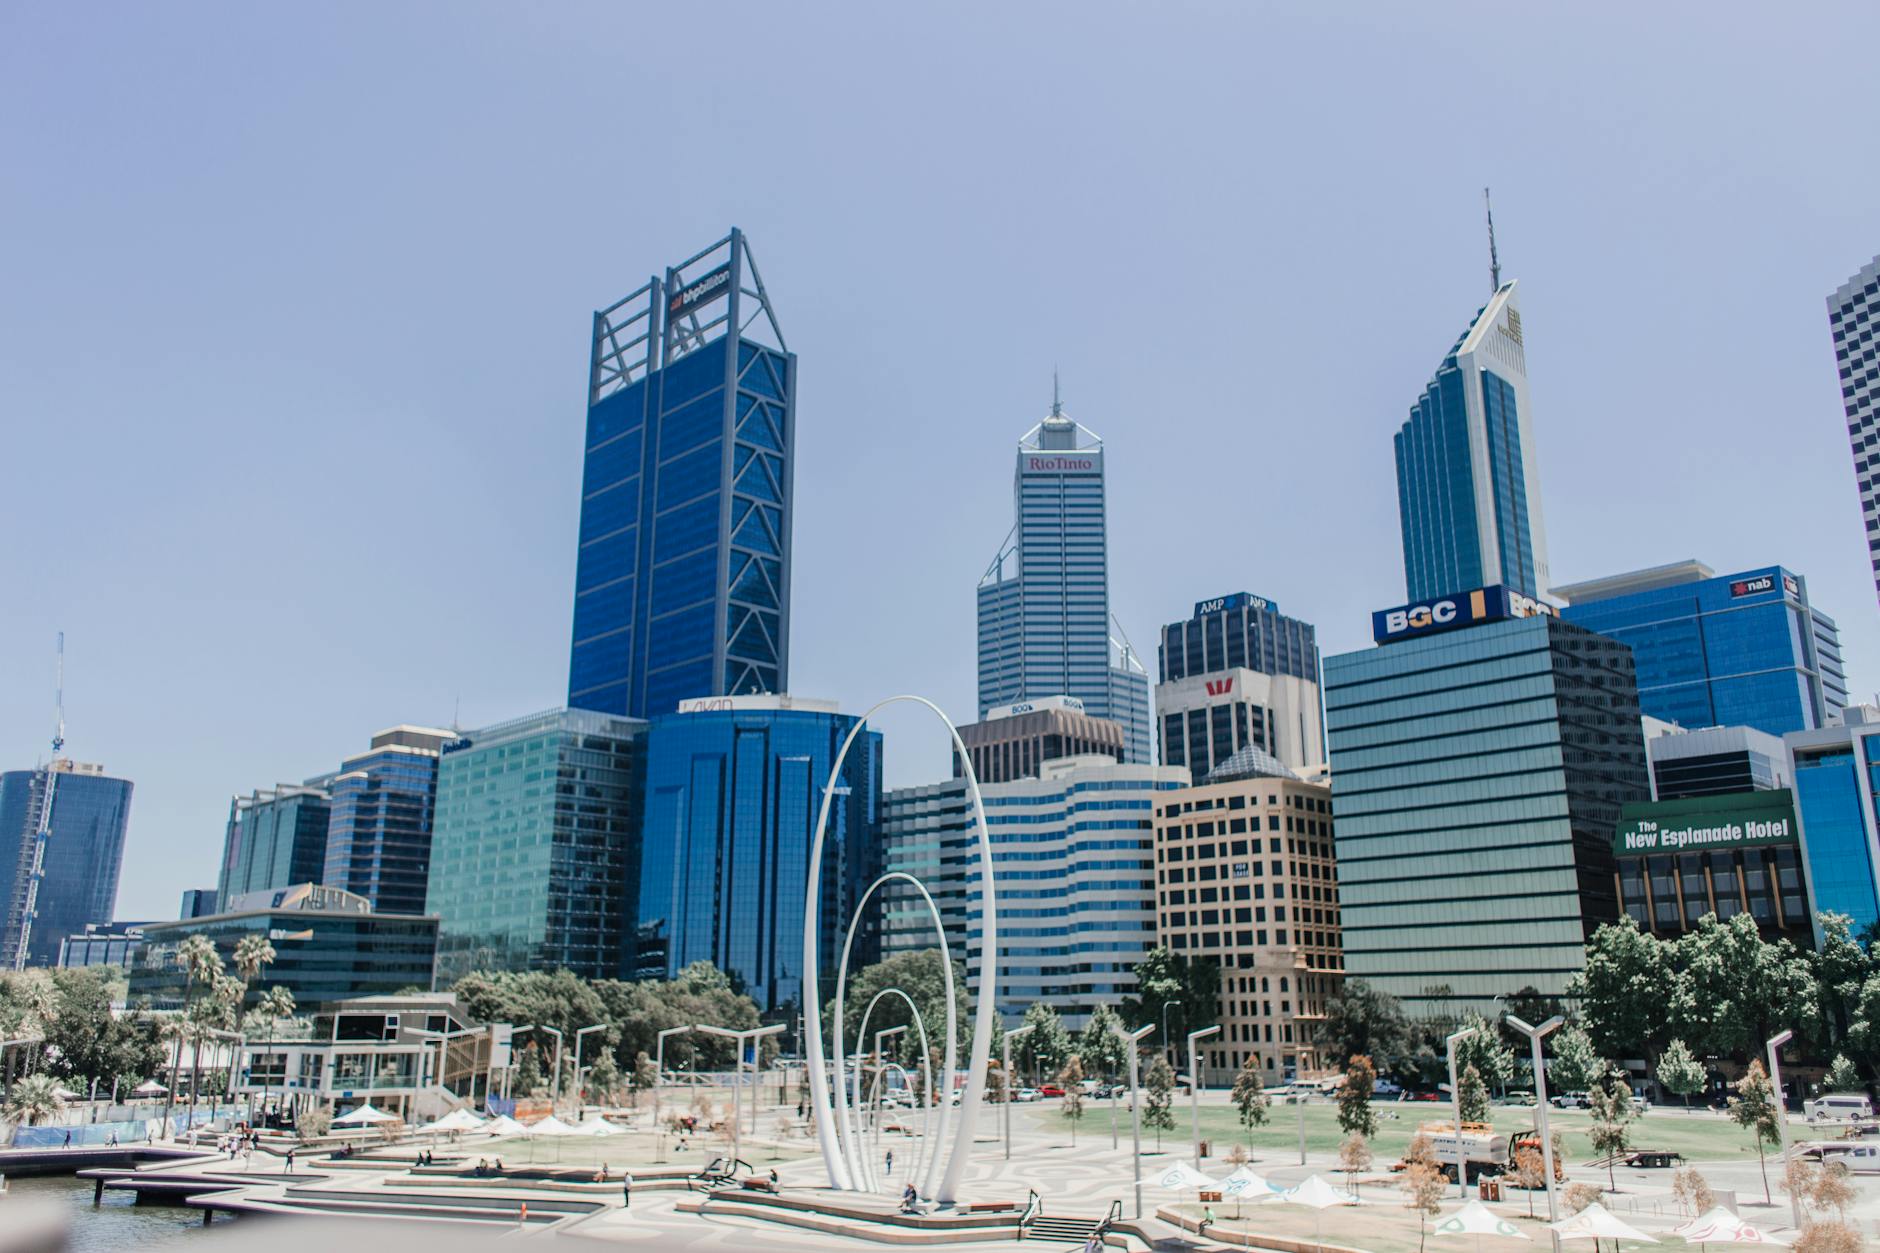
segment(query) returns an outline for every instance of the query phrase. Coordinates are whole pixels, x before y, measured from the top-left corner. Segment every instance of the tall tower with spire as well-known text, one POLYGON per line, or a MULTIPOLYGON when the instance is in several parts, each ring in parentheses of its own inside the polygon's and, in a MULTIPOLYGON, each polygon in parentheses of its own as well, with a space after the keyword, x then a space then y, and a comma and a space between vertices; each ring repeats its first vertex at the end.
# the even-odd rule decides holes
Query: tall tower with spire
POLYGON ((1108 589, 1104 449, 1101 438, 1065 414, 1054 371, 1052 407, 1046 417, 1019 438, 1014 479, 1015 522, 978 586, 978 703, 980 717, 1001 706, 1059 695, 1081 700, 1085 713, 1123 723, 1128 762, 1147 765, 1153 760, 1148 674, 1111 615, 1108 589))
POLYGON ((1407 599, 1414 601, 1499 584, 1533 597, 1548 587, 1549 578, 1517 281, 1502 281, 1491 210, 1488 217, 1492 292, 1441 363, 1394 438, 1407 599))

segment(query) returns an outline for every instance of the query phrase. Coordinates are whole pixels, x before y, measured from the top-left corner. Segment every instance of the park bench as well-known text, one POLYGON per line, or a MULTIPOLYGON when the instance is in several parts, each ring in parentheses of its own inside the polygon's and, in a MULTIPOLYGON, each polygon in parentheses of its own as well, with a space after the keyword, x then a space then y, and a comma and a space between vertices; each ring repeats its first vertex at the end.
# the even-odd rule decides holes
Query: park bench
POLYGON ((963 1212, 968 1214, 1008 1212, 1017 1209, 1016 1203, 1009 1201, 999 1201, 995 1202, 985 1202, 971 1203, 963 1207, 963 1212))

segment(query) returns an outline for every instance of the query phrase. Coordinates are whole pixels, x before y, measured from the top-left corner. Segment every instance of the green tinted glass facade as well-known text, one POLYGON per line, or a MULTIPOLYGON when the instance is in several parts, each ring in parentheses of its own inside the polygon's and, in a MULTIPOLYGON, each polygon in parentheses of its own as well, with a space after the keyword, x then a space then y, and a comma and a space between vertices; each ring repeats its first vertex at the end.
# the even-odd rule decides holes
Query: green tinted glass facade
POLYGON ((613 978, 621 972, 624 921, 636 896, 645 723, 584 710, 557 710, 468 733, 440 755, 426 910, 441 917, 439 969, 445 983, 471 970, 569 969, 586 978, 613 978))
POLYGON ((1611 840, 1623 803, 1648 798, 1649 784, 1631 656, 1622 644, 1547 616, 1502 621, 1326 659, 1325 694, 1347 971, 1402 999, 1411 1015, 1433 1018, 1494 1010, 1494 997, 1530 986, 1558 996, 1581 965, 1584 941, 1599 924, 1617 918, 1611 840))

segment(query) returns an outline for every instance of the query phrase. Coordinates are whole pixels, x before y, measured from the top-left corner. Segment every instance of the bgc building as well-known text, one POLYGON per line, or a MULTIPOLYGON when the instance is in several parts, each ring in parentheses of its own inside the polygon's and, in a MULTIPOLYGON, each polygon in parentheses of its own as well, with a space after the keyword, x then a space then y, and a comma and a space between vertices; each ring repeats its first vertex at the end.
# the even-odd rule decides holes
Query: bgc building
POLYGON ((1401 999, 1410 1015, 1434 1019, 1495 1011, 1495 998, 1528 988, 1559 997, 1583 963, 1583 945, 1598 926, 1619 918, 1612 839, 1624 805, 1651 796, 1632 656, 1626 645, 1559 619, 1547 604, 1499 584, 1429 599, 1374 614, 1375 648, 1329 657, 1324 677, 1345 971, 1401 999))

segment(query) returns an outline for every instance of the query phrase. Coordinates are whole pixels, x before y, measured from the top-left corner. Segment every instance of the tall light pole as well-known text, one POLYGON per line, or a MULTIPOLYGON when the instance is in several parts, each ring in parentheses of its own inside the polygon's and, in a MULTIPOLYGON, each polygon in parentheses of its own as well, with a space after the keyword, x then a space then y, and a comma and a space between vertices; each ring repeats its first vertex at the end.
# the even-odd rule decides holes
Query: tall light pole
POLYGON ((1190 1068, 1191 1108, 1191 1123, 1195 1168, 1199 1171, 1201 1158, 1199 1145, 1198 1092, 1201 1085, 1201 1074, 1198 1064, 1197 1042, 1201 1039, 1219 1033, 1222 1027, 1217 1024, 1189 1033, 1187 1037, 1190 1068))
POLYGON ((742 1092, 742 1076, 745 1042, 783 1031, 788 1025, 784 1023, 778 1023, 765 1027, 740 1031, 704 1024, 697 1025, 694 1029, 700 1032, 732 1039, 736 1050, 734 1069, 733 1158, 738 1159, 741 1152, 742 1092))
POLYGON ((656 1136, 658 1134, 661 1090, 663 1086, 663 1051, 667 1036, 688 1032, 697 1029, 690 1025, 682 1025, 658 1031, 656 1039, 656 1073, 654 1089, 653 1125, 656 1136))
POLYGON ((1156 1024, 1151 1023, 1131 1032, 1115 1022, 1110 1029, 1126 1046, 1129 1061, 1132 1122, 1132 1172, 1134 1191, 1135 1217, 1139 1219, 1142 1214, 1142 1197, 1139 1076, 1140 1069, 1139 1042, 1154 1029, 1156 1024))
MULTIPOLYGON (((1541 1139, 1544 1176, 1550 1223, 1558 1220, 1555 1187, 1553 1152, 1549 1127, 1548 1104, 1542 1055, 1542 1039, 1562 1025, 1566 1019, 1556 1015, 1535 1028, 1513 1014, 1506 1014, 1505 1021, 1528 1038, 1531 1046, 1532 1064, 1537 1101, 1537 1129, 1541 1139)), ((1557 1231, 1554 1235, 1555 1247, 1559 1247, 1557 1231)))
POLYGON ((1169 1010, 1173 1006, 1173 1001, 1165 1001, 1161 1009, 1160 1015, 1162 1048, 1165 1060, 1172 1054, 1172 1050, 1169 1032, 1168 1019, 1169 1010))
MULTIPOLYGON (((1779 1049, 1793 1038, 1793 1031, 1785 1030, 1768 1040, 1766 1045, 1771 1080, 1774 1093, 1776 1116, 1783 1162, 1786 1170, 1789 1151, 1786 1100, 1780 1077, 1779 1049)), ((1796 1189, 1790 1188, 1792 1220, 1796 1229, 1800 1231, 1802 1224, 1801 1211, 1796 1189)))
POLYGON ((1010 1030, 1004 1034, 1002 1044, 1002 1071, 1004 1104, 1003 1119, 1005 1160, 1011 1160, 1011 1106, 1013 1098, 1012 1071, 1012 1041, 1034 1030, 1037 1024, 1032 1022, 1010 1030))
POLYGON ((580 1116, 583 1100, 581 1073, 582 1050, 585 1036, 590 1033, 607 1029, 607 1024, 601 1023, 578 1029, 575 1034, 576 1042, 574 1074, 576 1105, 576 1117, 580 1116))
POLYGON ((1478 1032, 1476 1028, 1465 1028, 1446 1037, 1446 1049, 1452 1099, 1453 1123, 1456 1162, 1458 1173, 1458 1197, 1466 1196, 1466 1161, 1464 1149, 1459 1087, 1457 1075, 1455 1048, 1458 1041, 1478 1032))

